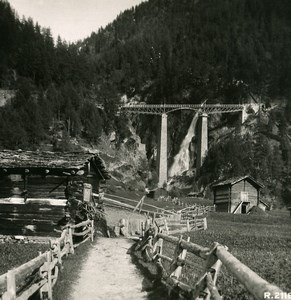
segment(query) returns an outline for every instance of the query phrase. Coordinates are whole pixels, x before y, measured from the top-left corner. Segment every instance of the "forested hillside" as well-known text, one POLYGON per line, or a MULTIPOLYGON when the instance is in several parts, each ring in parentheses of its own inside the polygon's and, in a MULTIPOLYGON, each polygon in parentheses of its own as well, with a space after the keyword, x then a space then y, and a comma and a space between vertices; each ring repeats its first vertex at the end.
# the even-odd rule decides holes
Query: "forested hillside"
POLYGON ((103 79, 113 81, 120 91, 129 95, 139 93, 149 102, 161 103, 166 102, 189 101, 198 103, 207 97, 212 101, 239 101, 244 95, 242 90, 266 96, 286 95, 290 90, 290 54, 288 50, 291 46, 290 31, 290 23, 291 5, 289 0, 270 1, 266 0, 206 0, 202 1, 194 0, 150 0, 133 9, 125 11, 111 24, 97 33, 93 33, 91 37, 85 41, 86 51, 95 57, 98 72, 103 79))
MULTIPOLYGON (((152 103, 200 103, 206 99, 210 103, 240 103, 252 98, 270 108, 263 121, 258 119, 248 135, 230 134, 220 142, 212 143, 204 167, 199 174, 199 180, 204 186, 220 178, 247 172, 267 183, 269 190, 279 189, 276 197, 289 199, 291 194, 290 164, 291 158, 290 132, 291 100, 291 0, 150 0, 122 13, 110 24, 94 33, 88 38, 75 44, 69 44, 59 38, 55 44, 49 29, 45 29, 31 20, 20 20, 7 1, 0 0, 0 88, 16 90, 16 98, 9 104, 0 108, 0 148, 37 148, 42 144, 53 144, 55 149, 66 150, 71 148, 70 142, 74 137, 96 145, 102 132, 108 135, 113 129, 121 139, 127 136, 126 118, 115 116, 116 106, 122 98, 128 101, 152 103), (94 106, 95 102, 105 104, 105 111, 101 112, 94 106), (237 144, 245 148, 246 157, 242 157, 237 144), (270 107, 274 103, 278 104, 276 108, 270 107), (275 163, 270 167, 272 158, 275 163), (252 163, 246 159, 253 158, 252 163)), ((169 160, 175 155, 191 121, 192 114, 176 112, 169 119, 169 160)), ((156 142, 157 117, 139 116, 133 123, 147 146, 148 157, 152 156, 156 142)), ((224 116, 221 122, 229 128, 234 127, 235 116, 224 116)))
POLYGON ((0 0, 0 88, 6 90, 16 90, 16 97, 10 104, 0 108, 0 148, 20 148, 24 149, 37 148, 42 143, 54 144, 54 150, 69 150, 71 146, 69 137, 84 138, 87 142, 95 144, 103 131, 109 134, 112 128, 119 125, 120 120, 113 117, 108 118, 109 112, 115 107, 109 103, 115 103, 117 95, 112 88, 101 87, 99 95, 91 90, 96 78, 92 75, 95 70, 89 56, 80 50, 80 46, 75 44, 69 44, 59 38, 55 44, 49 29, 43 28, 31 19, 20 19, 7 1, 0 0), (94 105, 96 99, 105 104, 105 110, 102 114, 94 105))

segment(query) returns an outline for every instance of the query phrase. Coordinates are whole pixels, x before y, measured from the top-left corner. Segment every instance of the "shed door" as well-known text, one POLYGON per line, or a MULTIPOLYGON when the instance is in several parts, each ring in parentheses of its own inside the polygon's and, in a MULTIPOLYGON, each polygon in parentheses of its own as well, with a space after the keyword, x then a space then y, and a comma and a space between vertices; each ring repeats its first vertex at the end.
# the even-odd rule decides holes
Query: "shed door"
POLYGON ((242 214, 246 214, 248 212, 248 208, 250 203, 248 202, 244 202, 242 203, 241 212, 242 214))

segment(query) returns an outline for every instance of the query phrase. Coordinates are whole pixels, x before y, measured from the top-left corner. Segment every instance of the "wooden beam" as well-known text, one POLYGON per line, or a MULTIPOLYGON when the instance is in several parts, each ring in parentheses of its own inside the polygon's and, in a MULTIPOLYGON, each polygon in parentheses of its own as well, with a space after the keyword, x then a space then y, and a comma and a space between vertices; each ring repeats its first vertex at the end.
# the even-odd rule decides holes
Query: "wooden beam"
POLYGON ((257 299, 266 299, 265 293, 268 293, 270 299, 275 299, 277 295, 282 295, 283 291, 276 286, 269 283, 258 275, 253 271, 249 268, 243 264, 236 258, 232 255, 222 246, 217 246, 216 252, 216 256, 220 259, 225 267, 238 279, 240 283, 244 285, 249 292, 257 299))
POLYGON ((163 240, 167 241, 176 245, 180 242, 180 246, 190 252, 204 259, 208 258, 207 257, 207 253, 208 253, 210 249, 201 246, 190 242, 184 241, 186 240, 179 241, 179 238, 171 236, 165 235, 167 234, 158 233, 157 236, 158 238, 162 238, 163 240))

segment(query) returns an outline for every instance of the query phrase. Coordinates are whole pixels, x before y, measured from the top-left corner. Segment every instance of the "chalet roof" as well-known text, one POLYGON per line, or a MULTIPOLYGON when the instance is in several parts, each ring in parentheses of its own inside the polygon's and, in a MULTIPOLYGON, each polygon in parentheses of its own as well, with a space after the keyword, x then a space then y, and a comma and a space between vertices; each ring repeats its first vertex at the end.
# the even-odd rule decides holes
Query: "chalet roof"
POLYGON ((98 174, 104 179, 108 179, 109 175, 105 168, 104 162, 98 154, 89 153, 73 152, 59 152, 37 151, 22 151, 2 150, 0 153, 0 173, 5 171, 9 173, 14 172, 20 171, 26 169, 33 172, 40 172, 46 170, 53 171, 54 174, 61 172, 60 175, 64 172, 77 172, 80 170, 85 170, 88 163, 92 161, 95 166, 94 171, 98 174))
POLYGON ((241 181, 246 179, 253 184, 253 185, 258 187, 259 188, 263 188, 264 186, 260 183, 257 181, 252 177, 248 175, 245 175, 245 176, 229 178, 229 179, 214 183, 212 186, 212 188, 214 188, 220 186, 229 185, 233 185, 241 181))

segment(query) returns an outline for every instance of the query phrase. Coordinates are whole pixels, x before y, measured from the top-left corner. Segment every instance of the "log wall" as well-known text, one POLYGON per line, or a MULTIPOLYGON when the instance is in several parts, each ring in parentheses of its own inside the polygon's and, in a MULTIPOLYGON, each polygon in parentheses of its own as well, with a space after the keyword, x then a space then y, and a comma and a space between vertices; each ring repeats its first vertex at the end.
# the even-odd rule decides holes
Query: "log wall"
POLYGON ((65 205, 34 204, 28 203, 29 204, 19 203, 0 203, 0 234, 5 235, 17 235, 40 236, 57 236, 60 234, 54 231, 54 230, 58 228, 58 223, 65 215, 65 205))
POLYGON ((23 178, 19 177, 17 181, 13 181, 13 179, 7 176, 0 179, 0 198, 8 198, 12 196, 12 189, 18 187, 22 192, 25 188, 27 191, 27 197, 34 198, 40 197, 43 198, 52 198, 65 199, 65 195, 64 191, 66 186, 66 177, 48 176, 44 177, 38 176, 28 176, 27 179, 26 186, 23 178), (61 184, 57 189, 56 187, 60 184, 61 184), (52 191, 55 187, 56 189, 52 191))
POLYGON ((66 182, 66 177, 60 177, 48 176, 44 178, 39 176, 30 176, 27 180, 27 185, 28 197, 34 198, 41 197, 56 198, 61 199, 65 199, 65 189, 67 181, 66 182), (57 188, 53 191, 51 191, 55 188, 57 188), (56 186, 61 185, 58 187, 56 186))
POLYGON ((218 186, 215 190, 214 203, 216 206, 216 211, 221 212, 228 212, 228 206, 230 195, 229 186, 227 185, 219 187, 218 186))

